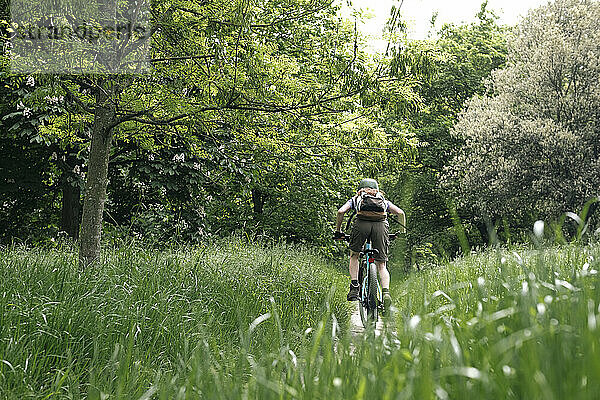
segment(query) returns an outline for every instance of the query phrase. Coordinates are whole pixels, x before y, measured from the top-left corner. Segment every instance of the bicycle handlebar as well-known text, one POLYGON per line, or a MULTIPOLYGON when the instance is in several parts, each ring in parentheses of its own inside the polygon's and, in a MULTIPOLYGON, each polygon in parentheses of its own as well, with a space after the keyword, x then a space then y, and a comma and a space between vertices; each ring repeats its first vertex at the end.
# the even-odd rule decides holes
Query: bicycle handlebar
POLYGON ((350 240, 350 235, 346 234, 344 234, 344 237, 337 237, 339 238, 334 237, 334 240, 340 241, 343 240, 347 242, 351 241, 350 240))
MULTIPOLYGON (((390 241, 392 241, 398 238, 402 233, 403 232, 396 232, 394 233, 388 233, 388 238, 389 236, 390 241)), ((346 234, 344 234, 344 237, 334 238, 334 240, 345 240, 343 241, 349 242, 350 240, 350 235, 346 234)))

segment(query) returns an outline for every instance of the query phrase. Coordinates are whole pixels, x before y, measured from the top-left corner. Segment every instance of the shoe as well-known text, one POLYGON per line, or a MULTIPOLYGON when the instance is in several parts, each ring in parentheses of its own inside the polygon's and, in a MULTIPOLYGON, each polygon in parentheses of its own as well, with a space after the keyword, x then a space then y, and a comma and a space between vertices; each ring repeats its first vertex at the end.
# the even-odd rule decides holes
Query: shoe
POLYGON ((359 285, 355 286, 351 284, 350 285, 350 289, 347 296, 347 300, 350 301, 355 301, 359 300, 359 285))
POLYGON ((391 295, 387 292, 383 294, 383 299, 384 309, 386 313, 389 312, 391 306, 392 300, 391 295))

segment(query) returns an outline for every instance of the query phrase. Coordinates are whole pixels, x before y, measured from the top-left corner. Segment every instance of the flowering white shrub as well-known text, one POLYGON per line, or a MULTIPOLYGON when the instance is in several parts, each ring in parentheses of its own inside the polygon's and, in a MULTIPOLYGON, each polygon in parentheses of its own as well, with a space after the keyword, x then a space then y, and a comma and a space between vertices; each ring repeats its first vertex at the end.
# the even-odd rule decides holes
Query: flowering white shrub
POLYGON ((600 184, 600 49, 600 31, 597 26, 600 16, 600 3, 580 0, 559 0, 530 12, 514 32, 509 44, 508 64, 506 68, 494 72, 489 82, 489 97, 473 97, 452 132, 466 143, 455 156, 444 177, 444 184, 452 190, 460 206, 481 215, 496 219, 502 216, 525 224, 534 219, 555 216, 563 212, 580 209, 585 201, 598 195, 600 184))

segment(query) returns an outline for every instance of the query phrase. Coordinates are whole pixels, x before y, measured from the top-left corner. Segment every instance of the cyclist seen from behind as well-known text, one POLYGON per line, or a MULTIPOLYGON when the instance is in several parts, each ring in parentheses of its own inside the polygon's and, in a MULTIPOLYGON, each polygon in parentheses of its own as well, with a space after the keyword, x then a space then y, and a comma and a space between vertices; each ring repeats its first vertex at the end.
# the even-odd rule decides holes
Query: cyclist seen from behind
POLYGON ((358 258, 366 241, 370 238, 373 248, 379 251, 374 257, 379 274, 383 295, 384 307, 388 310, 391 303, 391 297, 389 291, 390 277, 386 264, 388 259, 389 239, 389 224, 387 218, 388 213, 397 214, 400 218, 401 232, 406 233, 406 219, 404 211, 389 201, 385 199, 376 180, 372 179, 362 179, 359 184, 357 194, 345 203, 338 211, 337 215, 335 239, 345 238, 341 228, 345 213, 351 210, 355 210, 357 217, 352 226, 349 246, 350 250, 349 271, 351 279, 350 288, 347 298, 348 301, 355 301, 359 299, 359 286, 358 277, 359 263, 358 258))

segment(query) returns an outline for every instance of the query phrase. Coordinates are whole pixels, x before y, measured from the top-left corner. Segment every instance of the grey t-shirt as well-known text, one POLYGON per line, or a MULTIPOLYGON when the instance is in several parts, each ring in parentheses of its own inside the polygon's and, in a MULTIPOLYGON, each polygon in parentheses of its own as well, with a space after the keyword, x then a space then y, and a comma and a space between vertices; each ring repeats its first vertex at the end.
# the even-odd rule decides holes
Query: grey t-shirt
MULTIPOLYGON (((349 205, 351 210, 356 210, 356 197, 358 196, 355 196, 348 200, 346 204, 349 205)), ((386 210, 386 213, 389 208, 390 204, 392 204, 389 200, 385 200, 385 212, 386 210)))

